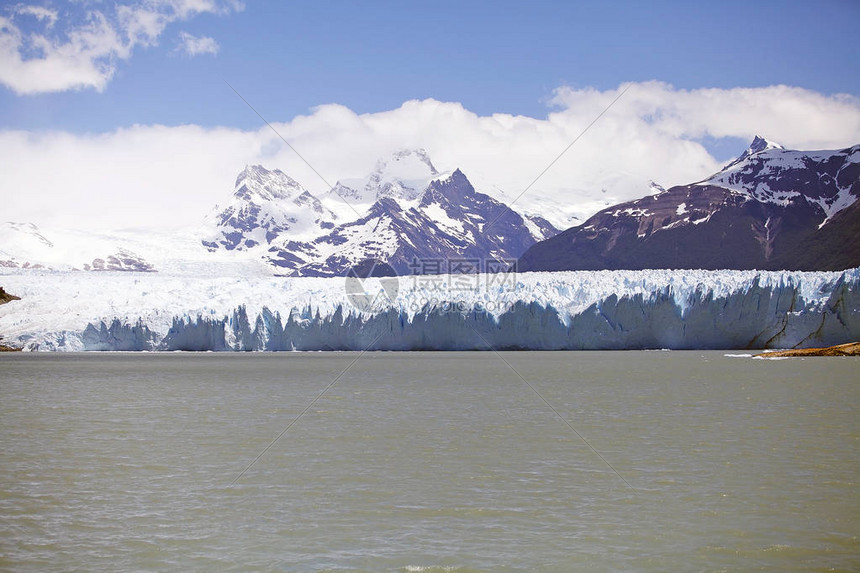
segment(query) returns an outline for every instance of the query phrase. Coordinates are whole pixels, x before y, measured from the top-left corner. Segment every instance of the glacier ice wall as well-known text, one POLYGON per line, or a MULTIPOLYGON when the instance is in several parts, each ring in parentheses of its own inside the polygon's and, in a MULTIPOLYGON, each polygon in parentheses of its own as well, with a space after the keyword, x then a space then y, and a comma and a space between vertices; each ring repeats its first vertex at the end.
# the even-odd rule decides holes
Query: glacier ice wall
POLYGON ((613 349, 754 349, 820 346, 860 340, 860 268, 840 273, 757 273, 753 271, 683 271, 527 273, 511 277, 509 283, 464 291, 432 291, 403 277, 396 297, 377 309, 358 311, 343 292, 343 279, 250 278, 195 279, 179 277, 100 275, 97 280, 81 273, 19 273, 0 276, 7 290, 21 294, 23 299, 0 307, 0 335, 28 350, 171 350, 208 351, 361 350, 613 349))

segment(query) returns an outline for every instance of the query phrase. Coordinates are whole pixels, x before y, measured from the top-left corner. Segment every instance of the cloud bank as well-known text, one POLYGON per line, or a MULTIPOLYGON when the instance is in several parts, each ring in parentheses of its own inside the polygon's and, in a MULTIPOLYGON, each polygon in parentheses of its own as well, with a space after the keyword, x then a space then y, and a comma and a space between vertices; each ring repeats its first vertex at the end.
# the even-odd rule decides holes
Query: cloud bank
MULTIPOLYGON (((4 219, 38 224, 107 230, 132 227, 193 225, 232 193, 235 177, 245 164, 254 163, 284 170, 313 192, 323 192, 338 179, 366 175, 380 157, 402 148, 424 147, 440 170, 462 169, 472 180, 497 186, 508 200, 518 196, 625 87, 609 90, 558 88, 552 100, 552 111, 544 118, 496 114, 481 117, 457 103, 423 100, 407 101, 395 110, 360 115, 341 105, 325 105, 285 122, 276 122, 267 110, 259 110, 326 180, 322 181, 267 125, 255 130, 185 126, 133 126, 106 133, 82 135, 60 132, 0 131, 0 153, 6 165, 0 187, 4 200, 4 219)), ((699 181, 722 167, 701 142, 704 138, 741 138, 749 142, 756 133, 794 149, 837 149, 860 143, 860 99, 845 95, 827 95, 792 87, 680 90, 659 81, 632 84, 627 92, 516 204, 527 209, 550 199, 568 216, 583 219, 605 205, 648 195, 651 179, 665 186, 699 181)), ((242 94, 253 104, 255 94, 242 94)))
MULTIPOLYGON (((0 13, 0 83, 21 95, 84 89, 103 91, 115 72, 117 61, 130 59, 135 48, 155 45, 169 24, 188 20, 202 13, 224 14, 242 9, 243 5, 236 0, 147 0, 142 2, 103 5, 107 10, 90 9, 88 4, 67 6, 63 11, 44 6, 17 4, 0 13)), ((217 52, 217 43, 211 38, 197 38, 184 32, 180 42, 189 55, 217 52)))

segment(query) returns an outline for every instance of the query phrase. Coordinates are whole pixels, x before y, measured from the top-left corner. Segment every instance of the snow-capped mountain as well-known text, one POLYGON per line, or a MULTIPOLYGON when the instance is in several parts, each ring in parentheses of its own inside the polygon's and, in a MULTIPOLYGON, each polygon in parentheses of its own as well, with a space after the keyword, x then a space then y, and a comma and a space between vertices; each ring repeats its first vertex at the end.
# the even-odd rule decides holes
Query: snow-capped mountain
POLYGON ((860 216, 860 146, 838 151, 793 152, 757 138, 744 154, 707 180, 666 190, 654 185, 650 196, 603 211, 555 239, 535 244, 541 226, 479 189, 459 170, 443 175, 414 151, 379 163, 373 173, 352 189, 357 212, 343 216, 328 204, 342 199, 330 193, 317 198, 283 173, 250 166, 239 177, 228 207, 217 209, 208 222, 206 244, 201 244, 200 231, 157 233, 151 229, 108 234, 42 229, 30 224, 0 224, 0 286, 20 298, 0 307, 0 332, 12 345, 30 350, 189 350, 454 349, 521 348, 541 349, 672 348, 755 348, 827 345, 856 340, 860 329, 860 258, 857 254, 860 216), (674 270, 475 274, 500 269, 491 262, 513 258, 524 251, 519 270, 530 270, 528 262, 553 270, 571 268, 853 268, 844 272, 798 272, 674 270), (369 260, 387 263, 397 274, 435 275, 431 277, 361 277, 361 288, 382 306, 360 305, 342 278, 346 270, 369 260), (82 270, 159 272, 65 272, 82 270))
POLYGON ((658 268, 842 270, 860 265, 860 202, 860 145, 836 151, 793 151, 757 136, 747 150, 719 172, 700 182, 671 188, 643 198, 604 209, 586 221, 530 248, 518 261, 518 270, 640 269, 658 268))
POLYGON ((156 270, 153 264, 134 250, 134 246, 114 237, 64 230, 48 234, 32 223, 0 222, 0 267, 15 268, 45 268, 63 270, 122 271, 151 272, 156 270))
POLYGON ((288 241, 280 248, 272 248, 270 261, 288 274, 307 276, 342 275, 363 261, 372 260, 387 264, 397 274, 436 274, 449 272, 451 263, 462 265, 471 260, 471 272, 478 272, 503 261, 511 261, 537 241, 523 217, 487 195, 477 192, 463 173, 457 170, 446 178, 435 180, 413 200, 399 201, 390 196, 379 196, 364 216, 335 228, 330 232, 309 242, 288 241))
POLYGON ((219 249, 211 251, 201 245, 199 227, 182 230, 172 229, 128 229, 104 233, 55 227, 43 229, 31 223, 7 223, 0 223, 0 269, 45 269, 51 271, 102 271, 155 272, 190 276, 220 274, 248 276, 271 276, 272 268, 261 259, 258 251, 246 251, 219 249))
POLYGON ((350 210, 365 210, 379 199, 392 198, 406 208, 418 200, 433 180, 445 177, 449 174, 439 174, 426 151, 422 149, 406 149, 394 153, 388 158, 379 160, 373 172, 361 179, 340 179, 331 190, 322 198, 327 205, 343 205, 350 210))
POLYGON ((62 270, 209 273, 216 269, 260 273, 325 275, 344 273, 352 264, 368 259, 390 262, 399 273, 422 272, 420 267, 407 268, 404 261, 413 259, 463 257, 486 259, 515 259, 529 246, 559 231, 539 216, 521 216, 488 195, 476 192, 462 173, 439 173, 424 150, 403 150, 377 162, 374 170, 364 178, 340 180, 333 189, 317 197, 282 171, 257 165, 246 166, 237 178, 228 200, 212 210, 201 226, 186 230, 127 230, 104 233, 59 228, 41 229, 31 223, 0 223, 0 267, 62 270), (443 181, 457 180, 457 184, 445 187, 443 181), (496 218, 491 230, 483 228, 496 218), (439 196, 439 188, 451 190, 439 196))
POLYGON ((222 248, 229 250, 238 249, 251 249, 259 245, 266 246, 286 233, 295 238, 306 238, 316 236, 333 227, 338 216, 323 206, 319 199, 303 188, 300 184, 278 169, 270 171, 259 165, 245 167, 236 179, 235 190, 228 204, 222 208, 216 205, 214 214, 209 218, 209 224, 203 244, 211 250, 222 248))
POLYGON ((44 267, 44 253, 54 250, 54 243, 44 236, 38 227, 31 223, 3 222, 0 226, 0 266, 15 268, 44 267))
POLYGON ((489 260, 514 260, 531 245, 559 231, 540 216, 522 216, 487 194, 477 192, 462 172, 439 173, 424 150, 401 150, 378 162, 374 170, 365 178, 340 180, 330 191, 317 198, 280 170, 270 171, 260 166, 248 167, 239 175, 230 204, 211 217, 203 243, 210 250, 244 250, 258 252, 279 274, 323 276, 343 274, 355 265, 370 260, 386 263, 399 274, 418 274, 447 272, 447 259, 478 259, 475 271, 483 269, 489 260), (443 267, 436 268, 414 260, 442 260, 443 267))

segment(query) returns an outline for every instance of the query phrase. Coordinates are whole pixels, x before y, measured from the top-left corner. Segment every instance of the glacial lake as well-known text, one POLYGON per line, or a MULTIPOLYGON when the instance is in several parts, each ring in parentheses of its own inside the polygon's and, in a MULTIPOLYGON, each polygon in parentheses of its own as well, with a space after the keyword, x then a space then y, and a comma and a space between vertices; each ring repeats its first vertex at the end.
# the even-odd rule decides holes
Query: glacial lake
POLYGON ((0 571, 363 571, 372 572, 771 571, 860 569, 860 358, 754 359, 736 352, 501 352, 202 354, 0 354, 0 571))

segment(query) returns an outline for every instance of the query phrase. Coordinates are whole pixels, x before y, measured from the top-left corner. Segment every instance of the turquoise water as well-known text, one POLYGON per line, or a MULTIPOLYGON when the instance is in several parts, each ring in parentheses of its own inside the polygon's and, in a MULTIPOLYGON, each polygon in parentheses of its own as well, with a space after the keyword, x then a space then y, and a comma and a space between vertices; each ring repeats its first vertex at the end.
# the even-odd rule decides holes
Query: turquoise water
POLYGON ((333 571, 577 571, 860 570, 860 360, 849 358, 758 360, 715 352, 581 352, 439 353, 127 354, 0 354, 0 569, 20 571, 64 570, 333 571))

